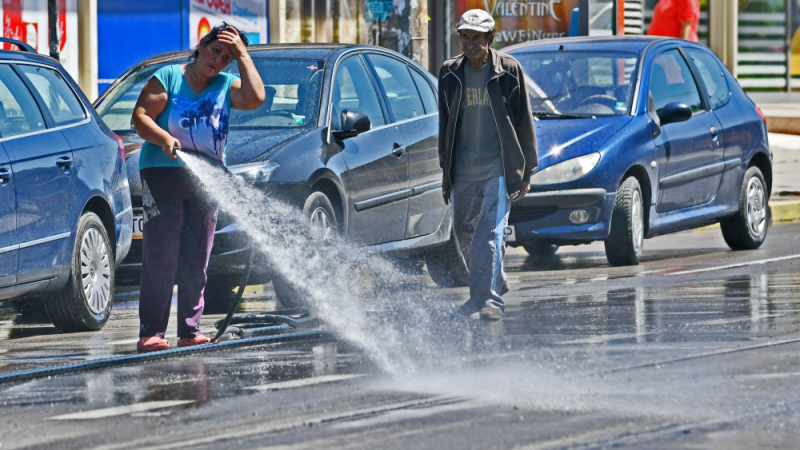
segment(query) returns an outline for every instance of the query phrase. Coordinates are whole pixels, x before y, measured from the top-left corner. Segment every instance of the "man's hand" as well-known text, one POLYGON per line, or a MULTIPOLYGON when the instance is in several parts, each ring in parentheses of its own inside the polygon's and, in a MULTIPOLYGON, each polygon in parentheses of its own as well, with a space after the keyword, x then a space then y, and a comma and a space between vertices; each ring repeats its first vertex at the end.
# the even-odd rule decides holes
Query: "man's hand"
POLYGON ((450 203, 450 192, 448 191, 443 191, 442 193, 443 199, 446 205, 449 205, 450 203))
POLYGON ((513 200, 511 201, 517 201, 521 199, 529 192, 530 188, 529 182, 521 181, 519 187, 519 191, 512 195, 511 199, 513 200))

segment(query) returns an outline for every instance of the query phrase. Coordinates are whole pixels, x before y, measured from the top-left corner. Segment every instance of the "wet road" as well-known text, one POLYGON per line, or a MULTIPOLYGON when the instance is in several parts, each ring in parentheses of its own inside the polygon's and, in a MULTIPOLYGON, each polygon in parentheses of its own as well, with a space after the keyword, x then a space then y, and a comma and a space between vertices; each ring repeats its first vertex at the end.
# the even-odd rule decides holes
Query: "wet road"
MULTIPOLYGON (((536 261, 511 248, 506 259, 511 284, 506 317, 501 323, 465 323, 457 330, 460 350, 414 373, 392 376, 381 372, 359 346, 337 341, 250 348, 0 386, 0 443, 3 448, 267 448, 516 448, 715 448, 796 447, 800 422, 800 317, 800 224, 776 224, 762 250, 735 253, 728 250, 718 229, 682 233, 646 241, 643 263, 637 267, 609 268, 600 244, 562 249, 549 261, 536 261)), ((136 293, 121 295, 108 325, 102 332, 62 335, 46 324, 18 323, 10 312, 0 316, 0 374, 133 352, 138 323, 136 293)), ((248 296, 243 309, 256 312, 278 308, 270 288, 248 296)), ((466 289, 436 290, 436 299, 443 304, 457 304, 466 299, 466 289)), ((427 275, 409 275, 409 284, 427 284, 427 275)), ((217 315, 203 320, 210 325, 217 315)))

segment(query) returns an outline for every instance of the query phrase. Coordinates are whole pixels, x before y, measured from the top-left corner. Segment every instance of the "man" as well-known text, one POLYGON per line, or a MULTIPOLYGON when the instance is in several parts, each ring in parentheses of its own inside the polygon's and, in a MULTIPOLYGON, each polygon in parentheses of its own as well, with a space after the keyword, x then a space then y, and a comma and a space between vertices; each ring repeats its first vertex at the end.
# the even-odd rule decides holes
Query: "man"
POLYGON ((491 15, 482 9, 466 11, 457 27, 464 53, 445 61, 439 72, 439 158, 443 173, 443 195, 446 205, 453 201, 453 217, 456 236, 470 269, 470 299, 458 311, 465 315, 479 314, 482 319, 501 320, 505 305, 500 297, 508 290, 507 277, 503 270, 503 259, 505 247, 505 231, 511 202, 523 198, 529 189, 529 181, 537 165, 537 156, 534 126, 523 70, 514 58, 491 49, 496 25, 491 15))
POLYGON ((698 42, 698 36, 697 32, 699 24, 700 5, 698 0, 659 0, 655 7, 652 20, 647 32, 648 35, 675 37, 685 39, 694 42, 698 42))

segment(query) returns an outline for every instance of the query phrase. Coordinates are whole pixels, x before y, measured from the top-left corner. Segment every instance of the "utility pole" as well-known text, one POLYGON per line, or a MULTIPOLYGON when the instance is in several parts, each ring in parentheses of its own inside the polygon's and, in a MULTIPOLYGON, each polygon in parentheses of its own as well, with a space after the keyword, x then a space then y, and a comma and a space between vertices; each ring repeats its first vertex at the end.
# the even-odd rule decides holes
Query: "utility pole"
POLYGON ((51 57, 57 60, 60 60, 60 43, 58 25, 59 13, 58 0, 48 0, 49 47, 49 53, 51 57))

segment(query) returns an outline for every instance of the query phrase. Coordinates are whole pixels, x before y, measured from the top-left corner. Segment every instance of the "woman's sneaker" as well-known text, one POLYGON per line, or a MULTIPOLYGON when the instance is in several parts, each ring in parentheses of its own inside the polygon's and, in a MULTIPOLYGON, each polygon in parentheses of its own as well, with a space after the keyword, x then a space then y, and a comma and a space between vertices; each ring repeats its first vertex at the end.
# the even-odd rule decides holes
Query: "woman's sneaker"
POLYGON ((207 344, 212 342, 211 338, 208 337, 202 334, 199 334, 191 338, 181 338, 178 342, 178 347, 186 347, 207 344))
POLYGON ((155 336, 151 337, 143 337, 138 341, 137 346, 137 350, 140 352, 150 352, 166 350, 170 349, 170 343, 165 339, 155 336))

